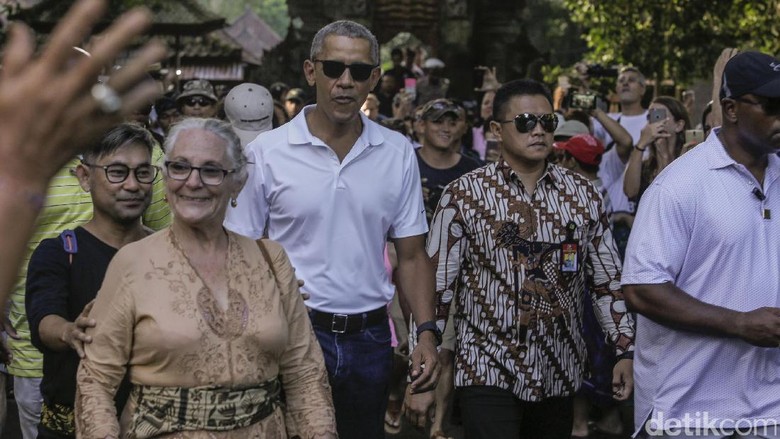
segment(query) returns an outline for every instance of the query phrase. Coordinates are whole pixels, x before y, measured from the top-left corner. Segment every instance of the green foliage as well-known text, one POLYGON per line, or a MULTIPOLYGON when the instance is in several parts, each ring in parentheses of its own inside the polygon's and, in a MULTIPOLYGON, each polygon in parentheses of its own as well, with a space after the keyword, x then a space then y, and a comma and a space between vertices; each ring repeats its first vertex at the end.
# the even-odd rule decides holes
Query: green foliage
POLYGON ((743 49, 751 48, 775 54, 780 46, 780 2, 775 0, 564 0, 572 15, 572 19, 587 29, 584 36, 590 50, 588 61, 609 64, 615 63, 635 65, 649 77, 660 79, 672 78, 681 84, 696 78, 705 78, 710 76, 715 61, 723 48, 732 47, 743 49))
POLYGON ((229 23, 242 15, 246 7, 250 7, 276 32, 283 38, 286 36, 290 20, 286 0, 198 0, 198 2, 216 13, 225 17, 229 23))
POLYGON ((580 36, 580 26, 573 22, 563 0, 526 0, 526 6, 523 10, 523 25, 531 42, 550 65, 571 65, 580 60, 587 49, 583 40, 580 36))

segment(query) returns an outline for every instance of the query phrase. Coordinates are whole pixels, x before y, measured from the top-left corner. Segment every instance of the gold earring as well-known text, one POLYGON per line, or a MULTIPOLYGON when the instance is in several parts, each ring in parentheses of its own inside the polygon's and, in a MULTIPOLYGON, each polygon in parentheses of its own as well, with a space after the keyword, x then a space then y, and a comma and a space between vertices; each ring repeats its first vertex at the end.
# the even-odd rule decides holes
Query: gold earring
POLYGON ((233 208, 237 207, 238 203, 236 198, 231 198, 230 204, 233 208))

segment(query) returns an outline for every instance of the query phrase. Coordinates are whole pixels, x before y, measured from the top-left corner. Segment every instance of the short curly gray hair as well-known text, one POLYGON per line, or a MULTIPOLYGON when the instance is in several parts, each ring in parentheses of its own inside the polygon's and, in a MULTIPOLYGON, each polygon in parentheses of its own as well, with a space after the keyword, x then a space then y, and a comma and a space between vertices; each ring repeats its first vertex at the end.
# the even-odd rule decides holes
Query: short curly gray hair
POLYGON ((347 20, 339 20, 326 25, 317 32, 313 39, 310 52, 310 59, 315 61, 322 51, 326 37, 332 35, 363 39, 369 41, 370 45, 370 51, 371 63, 375 65, 379 65, 379 46, 376 38, 371 31, 361 24, 347 20))

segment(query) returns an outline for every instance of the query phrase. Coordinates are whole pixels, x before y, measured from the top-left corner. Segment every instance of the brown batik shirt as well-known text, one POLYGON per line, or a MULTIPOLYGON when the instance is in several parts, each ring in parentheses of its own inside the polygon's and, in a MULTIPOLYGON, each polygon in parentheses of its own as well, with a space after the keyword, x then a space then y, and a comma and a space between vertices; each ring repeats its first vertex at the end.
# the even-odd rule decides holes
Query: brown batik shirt
POLYGON ((633 350, 635 320, 627 313, 620 286, 620 263, 600 194, 596 188, 582 176, 551 164, 537 184, 532 196, 524 191, 522 182, 504 160, 465 175, 446 186, 430 228, 428 250, 436 269, 436 301, 438 326, 443 327, 451 300, 456 299, 456 386, 486 385, 507 389, 524 401, 538 401, 547 397, 572 395, 581 384, 586 362, 586 352, 581 330, 585 291, 589 292, 597 318, 618 355, 633 350))

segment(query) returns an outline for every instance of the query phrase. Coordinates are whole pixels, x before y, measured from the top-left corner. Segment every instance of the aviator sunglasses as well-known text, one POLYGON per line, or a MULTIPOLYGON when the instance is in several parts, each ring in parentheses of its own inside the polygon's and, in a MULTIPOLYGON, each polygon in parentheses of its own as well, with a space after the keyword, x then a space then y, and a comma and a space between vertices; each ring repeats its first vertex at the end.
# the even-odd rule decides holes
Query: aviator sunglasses
POLYGON ((530 113, 523 113, 516 116, 511 120, 497 121, 500 123, 511 123, 513 122, 518 132, 523 133, 530 133, 536 126, 539 122, 546 133, 553 133, 557 127, 558 124, 558 120, 555 114, 547 114, 537 115, 530 113))
POLYGON ((348 69, 353 80, 362 82, 368 80, 373 70, 379 66, 362 63, 353 63, 348 65, 340 61, 326 60, 319 60, 315 59, 313 62, 322 64, 323 72, 327 77, 334 79, 340 78, 344 71, 348 69))

